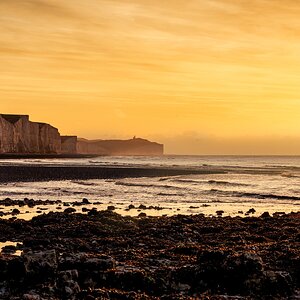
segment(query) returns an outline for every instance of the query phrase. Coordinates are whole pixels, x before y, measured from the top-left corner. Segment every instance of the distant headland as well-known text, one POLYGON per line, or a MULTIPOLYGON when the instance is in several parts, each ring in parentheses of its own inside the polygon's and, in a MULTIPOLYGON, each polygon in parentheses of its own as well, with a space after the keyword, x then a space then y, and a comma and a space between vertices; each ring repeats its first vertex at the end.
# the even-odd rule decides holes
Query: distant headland
POLYGON ((84 155, 163 155, 164 151, 164 145, 158 143, 149 141, 145 139, 135 137, 128 140, 89 140, 72 136, 65 136, 61 135, 58 129, 49 124, 38 122, 31 122, 28 115, 0 114, 0 154, 3 155, 15 154, 26 155, 84 155))

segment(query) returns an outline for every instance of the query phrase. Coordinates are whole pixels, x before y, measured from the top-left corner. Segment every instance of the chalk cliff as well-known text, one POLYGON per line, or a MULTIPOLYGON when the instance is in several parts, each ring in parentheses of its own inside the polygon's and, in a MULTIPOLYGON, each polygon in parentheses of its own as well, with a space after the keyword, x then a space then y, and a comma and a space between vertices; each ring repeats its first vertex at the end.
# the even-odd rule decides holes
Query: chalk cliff
POLYGON ((76 154, 77 152, 77 136, 61 136, 61 152, 67 154, 76 154))
POLYGON ((48 124, 42 123, 31 122, 28 115, 10 115, 0 114, 0 153, 38 153, 42 154, 53 153, 59 153, 61 150, 61 141, 58 129, 48 124))

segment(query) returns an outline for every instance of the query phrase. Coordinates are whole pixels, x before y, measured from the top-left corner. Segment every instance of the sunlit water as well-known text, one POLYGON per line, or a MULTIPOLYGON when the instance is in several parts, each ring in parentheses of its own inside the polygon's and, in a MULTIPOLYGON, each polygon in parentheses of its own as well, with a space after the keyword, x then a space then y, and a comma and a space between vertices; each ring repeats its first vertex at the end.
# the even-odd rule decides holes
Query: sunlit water
MULTIPOLYGON (((142 211, 149 215, 163 215, 203 213, 207 215, 215 215, 217 210, 224 210, 224 215, 244 215, 250 208, 254 208, 257 216, 265 211, 272 213, 278 211, 283 212, 300 211, 300 157, 251 157, 207 156, 166 156, 164 157, 102 157, 90 159, 83 159, 61 160, 57 159, 41 160, 10 160, 0 161, 0 164, 43 164, 117 166, 129 166, 168 167, 175 168, 182 167, 195 169, 205 166, 224 167, 230 169, 227 174, 190 175, 158 178, 136 178, 105 180, 84 180, 16 183, 0 184, 0 198, 24 199, 22 198, 61 200, 66 203, 81 200, 87 197, 92 204, 83 206, 89 208, 97 207, 98 210, 105 209, 109 206, 116 206, 116 212, 126 215, 137 215, 142 211), (136 209, 126 210, 131 203, 136 207, 142 204, 148 206, 160 206, 161 210, 150 209, 144 210, 136 209), (93 205, 94 201, 102 204, 93 205)), ((32 209, 27 207, 17 208, 22 212, 19 217, 27 219, 50 210, 61 211, 67 207, 55 205, 45 207, 39 206, 32 209)), ((0 207, 1 211, 5 212, 10 211, 13 207, 0 207)), ((83 207, 74 207, 80 212, 83 207)))

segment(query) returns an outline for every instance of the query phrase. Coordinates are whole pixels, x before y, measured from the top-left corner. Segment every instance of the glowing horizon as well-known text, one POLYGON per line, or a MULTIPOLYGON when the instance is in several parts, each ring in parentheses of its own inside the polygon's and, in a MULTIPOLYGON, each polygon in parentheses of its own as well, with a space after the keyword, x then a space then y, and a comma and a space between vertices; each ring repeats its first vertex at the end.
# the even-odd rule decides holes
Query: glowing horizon
POLYGON ((130 138, 135 135, 165 143, 167 153, 190 154, 300 154, 300 87, 299 83, 300 65, 300 17, 300 5, 291 0, 284 1, 276 0, 265 1, 203 0, 172 1, 142 0, 12 0, 0 2, 0 62, 1 66, 0 113, 29 114, 32 120, 46 122, 58 127, 62 134, 73 134, 87 138, 130 138))

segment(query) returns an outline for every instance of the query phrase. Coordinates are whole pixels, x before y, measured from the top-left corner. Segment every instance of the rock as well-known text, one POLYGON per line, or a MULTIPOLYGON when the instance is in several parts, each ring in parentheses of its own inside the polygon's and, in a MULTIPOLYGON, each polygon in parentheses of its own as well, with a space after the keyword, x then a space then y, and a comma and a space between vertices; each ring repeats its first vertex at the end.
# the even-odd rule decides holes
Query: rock
POLYGON ((12 211, 12 215, 16 215, 20 214, 20 211, 17 209, 13 209, 12 211))
POLYGON ((269 213, 270 212, 264 212, 261 216, 261 218, 267 218, 271 217, 269 213))
POLYGON ((146 209, 148 208, 144 205, 142 203, 138 208, 141 210, 146 209))
POLYGON ((90 256, 84 253, 78 253, 74 254, 66 254, 62 257, 59 260, 60 266, 62 270, 66 270, 73 269, 80 271, 86 270, 89 271, 106 271, 106 270, 114 268, 116 263, 114 259, 112 257, 104 255, 90 256))
POLYGON ((82 201, 83 204, 90 204, 89 200, 87 198, 83 198, 82 201))
POLYGON ((16 250, 16 246, 12 245, 9 245, 5 246, 2 250, 2 252, 7 253, 15 253, 17 249, 16 250))
POLYGON ((130 204, 128 207, 129 211, 131 209, 133 209, 136 207, 134 205, 130 204))
POLYGON ((112 211, 116 209, 115 206, 108 206, 107 209, 108 210, 112 211))
POLYGON ((146 213, 141 212, 138 216, 138 217, 143 218, 147 216, 146 213))
POLYGON ((69 207, 70 208, 66 208, 64 211, 64 213, 70 214, 76 212, 76 209, 69 207))
POLYGON ((216 213, 218 216, 222 216, 224 213, 224 211, 222 210, 218 210, 220 211, 216 211, 216 213))
POLYGON ((80 287, 77 281, 78 279, 78 271, 76 270, 69 270, 65 271, 62 271, 58 273, 57 285, 60 291, 61 296, 62 296, 67 299, 76 299, 76 295, 81 291, 80 287))
POLYGON ((24 294, 23 296, 23 300, 41 300, 41 297, 39 295, 35 294, 24 294))
POLYGON ((57 269, 58 267, 56 252, 55 250, 45 250, 47 251, 33 252, 31 251, 23 255, 24 264, 25 268, 26 274, 39 279, 42 279, 49 276, 52 276, 57 269))
POLYGON ((236 272, 238 276, 242 276, 246 274, 247 277, 251 274, 257 274, 263 271, 263 262, 260 256, 257 255, 249 252, 250 253, 245 253, 238 254, 232 255, 227 257, 225 262, 224 265, 226 269, 232 272, 236 272))
POLYGON ((257 211, 253 208, 249 209, 246 213, 247 214, 253 214, 257 211))
POLYGON ((25 197, 24 202, 28 207, 33 208, 35 206, 35 202, 34 199, 30 199, 26 198, 25 197))
POLYGON ((274 217, 279 217, 285 215, 285 212, 276 212, 274 213, 273 214, 274 217))
POLYGON ((97 208, 94 208, 88 212, 88 216, 95 216, 99 214, 99 211, 98 213, 97 208))
POLYGON ((0 299, 9 299, 9 298, 11 295, 10 289, 8 283, 9 282, 4 281, 2 282, 0 282, 0 299))
POLYGON ((112 211, 99 211, 93 210, 90 215, 53 212, 35 217, 29 221, 18 219, 0 219, 1 242, 16 240, 24 243, 16 248, 24 252, 20 257, 4 254, 0 255, 0 299, 21 300, 24 294, 41 296, 41 300, 76 299, 144 299, 201 299, 207 297, 214 299, 293 299, 297 293, 300 275, 299 266, 300 214, 289 214, 270 219, 258 217, 205 217, 201 215, 179 215, 168 217, 149 217, 145 218, 122 216, 112 211), (54 251, 55 255, 44 255, 49 251, 54 251))
MULTIPOLYGON (((154 290, 155 285, 155 281, 147 272, 142 269, 136 267, 130 266, 124 265, 126 266, 118 267, 114 270, 110 270, 100 275, 100 285, 109 287, 112 286, 122 290, 129 291, 145 290, 145 288, 150 290, 154 290)), ((135 299, 137 298, 132 298, 135 299)))

